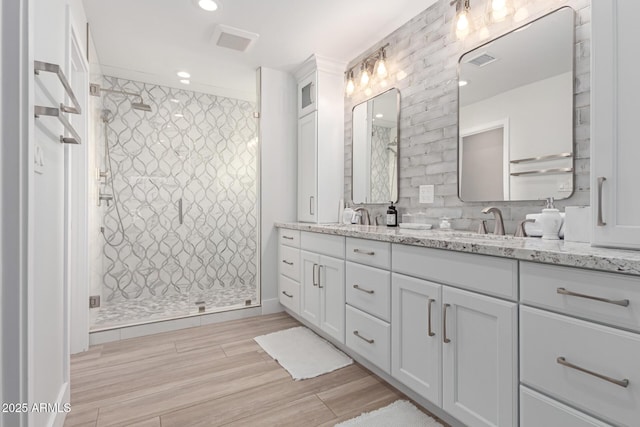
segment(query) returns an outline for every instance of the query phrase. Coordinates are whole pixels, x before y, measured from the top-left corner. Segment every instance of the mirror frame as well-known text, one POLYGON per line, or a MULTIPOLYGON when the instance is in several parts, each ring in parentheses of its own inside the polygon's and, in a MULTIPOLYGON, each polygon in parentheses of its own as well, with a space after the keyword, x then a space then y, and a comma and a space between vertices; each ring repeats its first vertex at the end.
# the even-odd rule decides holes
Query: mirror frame
POLYGON ((355 205, 387 205, 389 202, 398 203, 400 190, 399 183, 400 151, 400 104, 401 98, 400 91, 397 87, 393 87, 383 92, 381 92, 353 106, 351 113, 351 190, 350 195, 351 203, 355 205), (396 183, 395 187, 396 191, 396 199, 382 202, 356 202, 353 200, 354 190, 354 171, 353 167, 354 157, 354 133, 353 118, 355 108, 392 91, 396 91, 396 136, 397 140, 395 169, 396 183))
MULTIPOLYGON (((564 9, 568 9, 572 14, 572 24, 573 28, 571 41, 573 46, 572 53, 572 81, 575 81, 576 71, 576 64, 575 49, 576 37, 575 33, 576 11, 570 6, 562 6, 547 13, 535 19, 523 23, 517 27, 501 35, 476 46, 460 55, 457 66, 457 82, 460 82, 461 64, 462 58, 468 54, 507 36, 517 31, 564 9)), ((479 200, 465 201, 461 196, 462 183, 461 182, 461 148, 460 125, 460 87, 458 83, 457 92, 457 99, 458 103, 457 114, 457 139, 456 143, 457 155, 457 196, 460 201, 466 203, 499 202, 504 203, 517 202, 538 201, 543 199, 492 200, 479 200)), ((572 110, 571 131, 571 178, 572 186, 571 191, 566 197, 560 198, 555 198, 555 200, 566 200, 573 196, 576 190, 576 169, 575 164, 576 160, 575 121, 575 89, 572 85, 572 93, 571 102, 572 110)))

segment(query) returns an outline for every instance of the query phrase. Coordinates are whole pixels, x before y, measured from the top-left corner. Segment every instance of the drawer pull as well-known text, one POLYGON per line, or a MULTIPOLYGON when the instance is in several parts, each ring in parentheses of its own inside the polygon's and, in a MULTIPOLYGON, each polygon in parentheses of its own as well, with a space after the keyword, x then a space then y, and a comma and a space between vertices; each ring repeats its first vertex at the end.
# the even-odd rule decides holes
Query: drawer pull
POLYGON ((443 309, 443 342, 446 343, 450 343, 451 341, 447 336, 446 326, 447 324, 447 320, 446 322, 447 316, 447 308, 450 307, 450 304, 444 304, 443 309))
POLYGON ((294 240, 294 237, 283 235, 283 237, 282 235, 283 239, 292 240, 294 240))
POLYGON ((293 295, 289 294, 285 291, 282 291, 282 295, 283 294, 288 297, 291 298, 293 298, 293 295))
POLYGON ((627 299, 619 300, 615 300, 582 294, 569 291, 564 288, 557 288, 557 293, 563 295, 571 296, 589 299, 603 302, 612 304, 626 307, 629 306, 629 300, 627 299))
POLYGON ((428 336, 435 336, 435 332, 432 331, 432 303, 435 302, 435 299, 428 299, 428 305, 427 303, 428 313, 428 336))
POLYGON ((578 366, 566 361, 565 357, 557 357, 557 363, 562 365, 596 377, 612 383, 622 387, 627 388, 629 384, 629 379, 618 380, 586 369, 578 366))
POLYGON ((376 255, 374 251, 367 251, 359 249, 355 248, 357 249, 353 249, 353 252, 356 253, 372 256, 376 255))
POLYGON ((374 339, 368 339, 362 336, 361 336, 357 330, 353 331, 353 333, 354 335, 370 344, 372 344, 374 343, 374 339))
POLYGON ((286 260, 283 260, 282 262, 288 265, 292 266, 295 264, 292 262, 290 262, 286 260))
POLYGON ((368 290, 360 287, 359 285, 355 284, 353 286, 354 289, 370 294, 374 294, 376 292, 373 290, 368 290))

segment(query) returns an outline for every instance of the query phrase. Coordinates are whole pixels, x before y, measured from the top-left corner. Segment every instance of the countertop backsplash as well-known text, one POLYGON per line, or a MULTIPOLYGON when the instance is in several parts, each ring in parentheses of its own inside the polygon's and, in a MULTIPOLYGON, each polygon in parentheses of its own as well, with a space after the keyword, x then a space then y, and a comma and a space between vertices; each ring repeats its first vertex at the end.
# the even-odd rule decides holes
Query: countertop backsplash
MULTIPOLYGON (((430 223, 437 225, 444 216, 450 217, 454 229, 476 229, 480 220, 487 219, 489 229, 493 228, 493 216, 481 214, 483 207, 496 206, 502 210, 506 232, 513 234, 519 221, 523 220, 526 214, 539 212, 544 206, 544 201, 492 202, 461 202, 457 195, 457 122, 458 118, 457 79, 457 63, 462 54, 525 23, 561 7, 570 5, 575 11, 574 145, 575 160, 574 193, 570 198, 557 201, 556 206, 563 212, 565 206, 590 206, 590 86, 591 0, 526 0, 518 2, 529 10, 529 18, 516 24, 512 17, 489 27, 489 37, 480 39, 479 32, 472 33, 463 40, 457 40, 451 30, 456 7, 449 5, 449 0, 441 0, 380 41, 349 63, 350 68, 388 42, 387 54, 389 77, 387 82, 375 84, 367 94, 356 90, 352 96, 345 98, 345 201, 351 200, 351 164, 352 132, 351 113, 354 106, 392 87, 400 89, 399 196, 398 206, 399 218, 405 213, 426 212, 430 223), (419 204, 419 185, 431 184, 435 186, 434 204, 419 204)), ((372 219, 386 212, 387 205, 366 205, 372 219)), ((481 16, 484 2, 472 2, 472 15, 481 16)))

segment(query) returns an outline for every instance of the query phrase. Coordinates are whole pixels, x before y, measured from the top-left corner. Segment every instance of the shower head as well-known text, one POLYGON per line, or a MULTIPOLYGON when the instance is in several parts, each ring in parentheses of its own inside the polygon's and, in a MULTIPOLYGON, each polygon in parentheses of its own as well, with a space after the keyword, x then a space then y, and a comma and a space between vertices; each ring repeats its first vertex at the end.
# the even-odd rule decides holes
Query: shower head
POLYGON ((142 98, 140 101, 141 102, 132 102, 131 105, 133 109, 147 112, 151 112, 152 111, 151 106, 142 102, 142 98))

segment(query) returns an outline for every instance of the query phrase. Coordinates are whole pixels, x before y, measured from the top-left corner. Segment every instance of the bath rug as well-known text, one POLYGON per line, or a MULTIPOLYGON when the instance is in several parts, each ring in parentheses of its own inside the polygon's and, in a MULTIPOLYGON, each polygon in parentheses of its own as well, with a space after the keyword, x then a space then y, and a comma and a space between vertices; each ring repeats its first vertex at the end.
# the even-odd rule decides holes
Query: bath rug
POLYGON ((352 364, 353 360, 342 352, 307 328, 301 326, 256 337, 253 339, 291 375, 294 380, 312 378, 352 364))
POLYGON ((442 424, 422 412, 411 403, 405 400, 399 400, 389 405, 369 413, 364 413, 357 417, 335 425, 335 427, 442 427, 442 424))

